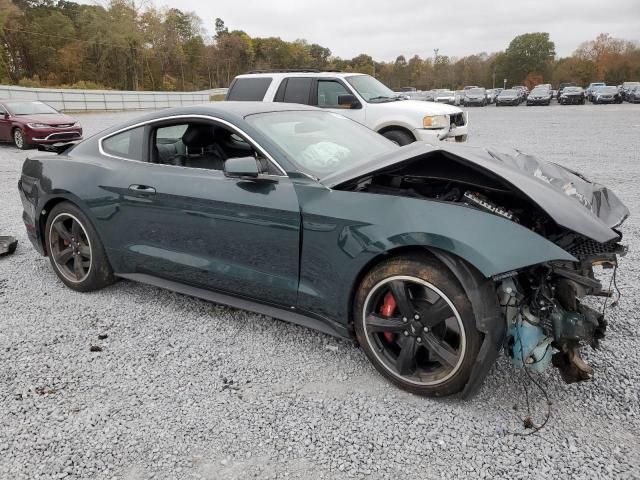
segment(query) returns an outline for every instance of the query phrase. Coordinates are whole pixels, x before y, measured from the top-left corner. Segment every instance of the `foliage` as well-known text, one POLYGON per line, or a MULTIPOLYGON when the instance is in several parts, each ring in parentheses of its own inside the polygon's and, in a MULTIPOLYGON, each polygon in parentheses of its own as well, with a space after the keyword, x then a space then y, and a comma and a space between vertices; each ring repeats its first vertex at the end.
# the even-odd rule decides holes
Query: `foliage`
POLYGON ((65 0, 0 0, 0 82, 32 86, 184 91, 228 86, 235 75, 257 69, 317 68, 372 74, 392 88, 411 86, 421 89, 444 88, 458 89, 466 85, 501 86, 506 77, 508 85, 572 82, 584 85, 599 79, 614 84, 627 80, 640 80, 640 49, 638 45, 603 34, 583 44, 568 58, 555 59, 555 48, 547 33, 525 33, 514 38, 503 52, 474 54, 457 59, 437 53, 431 58, 399 55, 394 62, 378 62, 365 52, 349 60, 332 56, 329 48, 303 40, 287 41, 277 37, 254 38, 242 30, 230 30, 220 18, 207 28, 196 14, 175 8, 157 8, 148 2, 129 0, 114 0, 81 4, 65 0))

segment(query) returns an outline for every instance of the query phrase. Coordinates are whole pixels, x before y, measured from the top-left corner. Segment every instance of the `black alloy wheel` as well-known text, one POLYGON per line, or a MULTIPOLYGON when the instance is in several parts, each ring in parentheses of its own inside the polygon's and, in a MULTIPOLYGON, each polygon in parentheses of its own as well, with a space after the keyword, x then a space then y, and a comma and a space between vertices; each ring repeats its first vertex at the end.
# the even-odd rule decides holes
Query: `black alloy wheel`
POLYGON ((92 265, 91 244, 87 232, 79 220, 69 213, 60 213, 52 221, 49 233, 49 252, 59 271, 69 282, 79 283, 86 279, 89 274, 92 265))
POLYGON ((114 275, 103 246, 94 227, 82 210, 75 205, 66 201, 56 205, 48 215, 45 230, 46 249, 52 266, 56 274, 65 285, 74 290, 84 292, 100 289, 114 282, 114 275))
POLYGON ((475 327, 475 322, 470 303, 461 287, 450 273, 425 256, 424 259, 405 258, 393 259, 377 267, 365 277, 356 298, 355 304, 356 334, 359 342, 378 371, 403 389, 426 396, 437 396, 448 395, 460 391, 468 379, 480 342, 480 336, 475 327))

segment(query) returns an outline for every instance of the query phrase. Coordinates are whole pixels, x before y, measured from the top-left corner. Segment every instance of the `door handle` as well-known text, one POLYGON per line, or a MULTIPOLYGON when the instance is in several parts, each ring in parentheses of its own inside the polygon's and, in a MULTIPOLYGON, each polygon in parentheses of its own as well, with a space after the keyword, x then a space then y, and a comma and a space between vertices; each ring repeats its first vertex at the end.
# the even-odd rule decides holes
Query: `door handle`
POLYGON ((156 189, 153 187, 145 185, 133 184, 129 186, 129 190, 140 193, 152 194, 156 194, 156 189))

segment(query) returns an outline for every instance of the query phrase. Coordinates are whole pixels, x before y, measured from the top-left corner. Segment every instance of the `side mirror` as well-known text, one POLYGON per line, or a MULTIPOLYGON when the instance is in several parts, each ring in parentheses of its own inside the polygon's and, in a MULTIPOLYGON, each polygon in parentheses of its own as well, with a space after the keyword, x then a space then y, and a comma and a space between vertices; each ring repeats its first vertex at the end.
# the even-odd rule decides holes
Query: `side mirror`
POLYGON ((338 103, 340 107, 343 107, 353 109, 361 108, 361 104, 357 98, 352 94, 342 94, 338 96, 338 103))
POLYGON ((3 115, 4 118, 7 119, 11 116, 9 114, 8 112, 4 112, 3 115))
POLYGON ((225 161, 223 171, 226 177, 233 178, 237 178, 256 179, 259 175, 260 171, 258 167, 258 163, 255 157, 252 156, 248 157, 242 157, 230 158, 225 161))

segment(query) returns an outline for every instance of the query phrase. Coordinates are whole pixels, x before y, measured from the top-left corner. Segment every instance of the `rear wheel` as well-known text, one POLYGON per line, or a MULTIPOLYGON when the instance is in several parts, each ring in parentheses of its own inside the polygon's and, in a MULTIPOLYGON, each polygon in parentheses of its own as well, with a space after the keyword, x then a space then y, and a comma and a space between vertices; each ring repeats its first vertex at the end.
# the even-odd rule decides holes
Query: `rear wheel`
POLYGON ((100 289, 114 282, 113 273, 102 244, 95 230, 86 216, 77 206, 68 202, 62 202, 54 207, 50 213, 47 220, 45 234, 47 250, 51 264, 55 272, 62 282, 73 290, 85 292, 100 289))
POLYGON ((383 133, 385 137, 398 145, 402 146, 415 142, 414 138, 408 133, 401 130, 390 130, 383 133))
POLYGON ((19 149, 24 150, 28 148, 28 144, 27 142, 24 134, 20 128, 15 128, 13 131, 13 137, 14 145, 19 149))
POLYGON ((375 368, 384 376, 402 389, 425 396, 444 396, 459 392, 467 382, 481 343, 481 335, 476 329, 472 306, 464 291, 450 271, 429 256, 402 256, 384 262, 373 268, 364 278, 356 295, 353 312, 357 339, 375 368))

